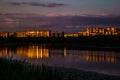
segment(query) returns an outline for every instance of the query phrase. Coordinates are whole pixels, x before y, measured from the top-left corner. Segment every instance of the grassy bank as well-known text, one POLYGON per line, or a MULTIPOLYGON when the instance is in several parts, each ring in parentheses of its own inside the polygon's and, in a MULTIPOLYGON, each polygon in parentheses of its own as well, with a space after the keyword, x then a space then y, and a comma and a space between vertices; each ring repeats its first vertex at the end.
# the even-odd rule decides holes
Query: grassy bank
POLYGON ((73 69, 69 69, 54 67, 40 66, 42 67, 38 66, 33 66, 27 63, 15 60, 0 58, 0 80, 120 80, 120 76, 111 76, 102 74, 98 74, 93 72, 88 72, 80 71, 73 69))

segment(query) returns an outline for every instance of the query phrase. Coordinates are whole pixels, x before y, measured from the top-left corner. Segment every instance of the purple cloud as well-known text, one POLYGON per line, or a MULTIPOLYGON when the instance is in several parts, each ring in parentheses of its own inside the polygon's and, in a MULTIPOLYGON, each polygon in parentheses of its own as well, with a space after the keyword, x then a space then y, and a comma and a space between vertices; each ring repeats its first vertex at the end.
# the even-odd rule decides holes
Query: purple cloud
POLYGON ((64 6, 66 4, 58 3, 43 3, 31 2, 13 2, 9 4, 17 6, 26 5, 35 6, 48 7, 55 7, 64 6))
POLYGON ((120 16, 114 15, 116 16, 112 15, 108 15, 105 17, 104 17, 100 15, 96 17, 96 15, 81 16, 79 15, 80 16, 66 15, 51 15, 53 16, 44 15, 40 16, 42 15, 32 14, 19 14, 21 13, 14 14, 16 13, 12 14, 10 13, 4 14, 0 13, 0 29, 2 30, 13 31, 17 31, 22 30, 20 31, 26 30, 35 29, 39 30, 37 29, 44 30, 42 29, 47 30, 59 30, 67 32, 77 32, 83 30, 85 30, 87 25, 87 27, 108 27, 112 26, 116 27, 120 27, 120 16))

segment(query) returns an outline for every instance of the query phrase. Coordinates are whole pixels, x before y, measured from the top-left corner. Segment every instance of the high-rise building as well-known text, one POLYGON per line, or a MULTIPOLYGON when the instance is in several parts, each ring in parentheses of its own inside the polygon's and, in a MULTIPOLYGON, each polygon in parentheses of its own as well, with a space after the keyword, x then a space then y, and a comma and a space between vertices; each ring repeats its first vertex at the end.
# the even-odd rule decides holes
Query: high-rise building
POLYGON ((78 35, 81 36, 89 36, 102 35, 116 35, 120 34, 120 33, 119 29, 113 27, 111 28, 99 28, 95 27, 97 28, 86 28, 88 29, 84 32, 78 32, 78 35))
POLYGON ((7 38, 9 34, 8 32, 0 32, 0 37, 7 38))
POLYGON ((16 32, 17 37, 50 37, 50 32, 52 31, 46 30, 33 30, 29 31, 19 32, 16 32))

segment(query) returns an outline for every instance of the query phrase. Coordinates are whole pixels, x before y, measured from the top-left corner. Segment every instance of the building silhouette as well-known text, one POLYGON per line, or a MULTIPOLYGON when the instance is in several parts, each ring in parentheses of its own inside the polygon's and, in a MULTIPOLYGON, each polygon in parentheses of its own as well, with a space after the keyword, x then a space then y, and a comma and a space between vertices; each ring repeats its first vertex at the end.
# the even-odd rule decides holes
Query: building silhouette
POLYGON ((62 31, 57 31, 43 30, 31 30, 27 31, 15 32, 0 32, 0 37, 6 38, 9 37, 16 37, 20 38, 19 37, 21 38, 24 37, 22 38, 27 37, 66 37, 64 38, 71 37, 76 37, 85 36, 89 36, 104 35, 109 36, 116 35, 120 35, 120 29, 114 27, 110 28, 102 28, 94 27, 96 28, 91 27, 89 28, 87 28, 86 31, 82 32, 79 32, 71 34, 66 34, 62 31))

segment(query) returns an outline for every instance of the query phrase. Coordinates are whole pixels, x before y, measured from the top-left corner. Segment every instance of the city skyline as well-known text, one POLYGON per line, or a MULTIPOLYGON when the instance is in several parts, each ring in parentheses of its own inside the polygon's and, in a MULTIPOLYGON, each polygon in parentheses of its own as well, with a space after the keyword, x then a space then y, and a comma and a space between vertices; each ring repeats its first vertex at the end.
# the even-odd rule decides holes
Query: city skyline
POLYGON ((101 28, 95 27, 97 28, 92 27, 91 28, 87 28, 86 31, 82 32, 80 31, 76 33, 68 34, 66 34, 66 33, 62 31, 58 31, 44 30, 32 30, 17 32, 0 32, 0 37, 5 38, 14 37, 21 38, 25 38, 29 37, 33 38, 38 37, 49 38, 47 37, 51 38, 49 37, 53 38, 51 37, 62 38, 66 38, 71 37, 75 38, 83 36, 102 36, 100 35, 107 36, 113 36, 120 35, 120 28, 114 28, 116 27, 108 28, 101 28))
POLYGON ((107 1, 103 0, 20 0, 22 1, 16 0, 1 0, 0 3, 0 31, 15 31, 34 30, 46 30, 59 31, 63 31, 66 33, 74 33, 80 31, 86 31, 84 30, 88 27, 115 27, 119 28, 120 26, 120 10, 119 5, 120 1, 118 0, 111 0, 107 1))

